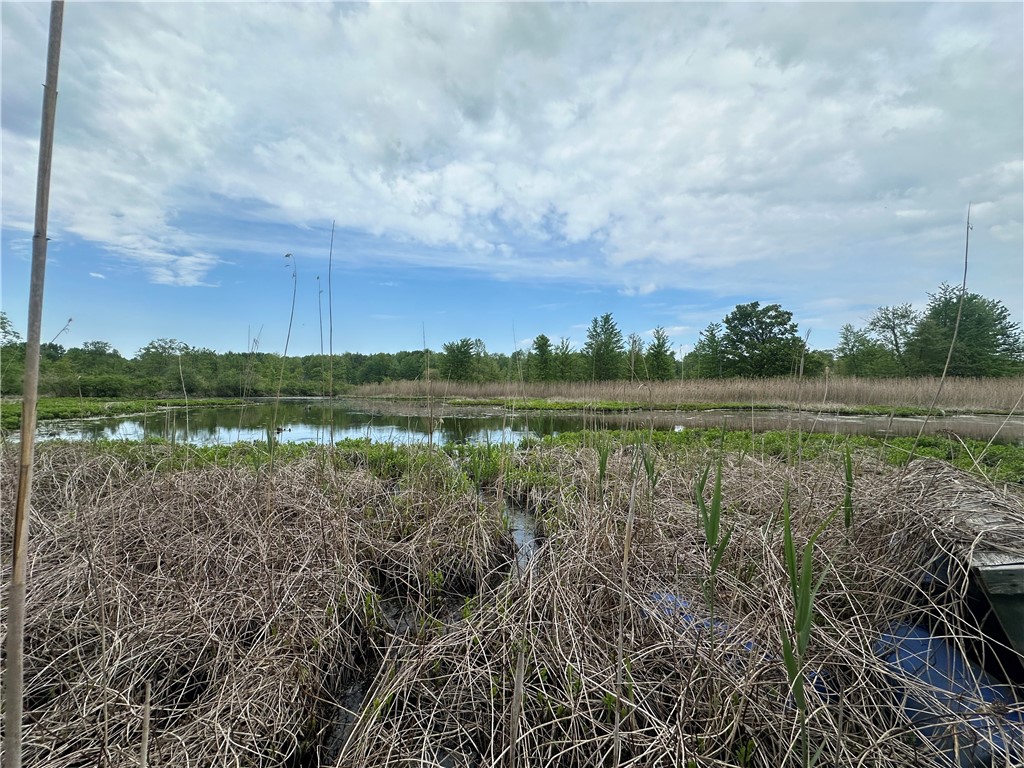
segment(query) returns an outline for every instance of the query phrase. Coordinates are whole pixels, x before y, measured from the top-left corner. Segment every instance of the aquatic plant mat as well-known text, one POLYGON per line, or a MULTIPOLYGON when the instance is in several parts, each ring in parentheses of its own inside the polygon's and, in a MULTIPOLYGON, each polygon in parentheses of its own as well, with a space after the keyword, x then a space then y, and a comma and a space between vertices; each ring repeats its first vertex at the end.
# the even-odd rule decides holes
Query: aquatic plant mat
MULTIPOLYGON (((38 453, 31 538, 26 653, 26 765, 139 766, 144 741, 150 766, 798 766, 933 766, 984 738, 971 711, 940 715, 940 737, 923 738, 899 705, 899 689, 875 645, 894 620, 927 627, 994 672, 1013 652, 984 638, 966 604, 971 547, 1024 548, 1024 502, 1021 495, 930 459, 894 469, 866 454, 826 455, 803 461, 647 443, 634 436, 585 435, 578 445, 438 449, 386 446, 316 448, 284 461, 181 462, 167 445, 98 450, 87 445, 44 444, 38 453), (794 609, 800 593, 785 554, 787 538, 807 553, 817 589, 809 618, 794 609), (1000 528, 988 542, 954 514, 967 500, 998 511, 1000 528), (698 484, 712 509, 717 463, 721 463, 720 528, 712 537, 696 503, 698 484), (797 693, 784 660, 783 638, 804 632, 797 693), (530 520, 528 561, 509 527, 509 512, 530 520)), ((3 448, 3 551, 9 551, 16 456, 3 448)), ((1019 700, 1002 710, 1021 714, 1019 700)))

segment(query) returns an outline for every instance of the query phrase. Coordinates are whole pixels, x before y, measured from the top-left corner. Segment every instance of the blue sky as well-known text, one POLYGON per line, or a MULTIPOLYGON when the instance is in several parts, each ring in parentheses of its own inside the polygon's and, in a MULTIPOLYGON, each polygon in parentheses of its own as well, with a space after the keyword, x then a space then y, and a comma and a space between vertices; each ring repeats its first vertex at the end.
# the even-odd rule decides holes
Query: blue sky
MULTIPOLYGON (((298 305, 289 353, 319 351, 318 291, 327 328, 327 261, 334 220, 334 350, 391 351, 479 336, 491 351, 508 352, 540 333, 582 344, 590 318, 611 311, 625 334, 665 327, 678 349, 741 302, 782 303, 817 348, 832 347, 844 322, 860 326, 879 305, 912 302, 920 308, 941 281, 960 281, 967 202, 974 201, 969 289, 1004 302, 1018 322, 1024 312, 1024 63, 1021 4, 396 4, 180 3, 67 3, 65 15, 51 200, 44 340, 74 320, 58 341, 69 347, 102 338, 128 356, 154 338, 176 338, 194 346, 241 351, 258 334, 261 350, 283 352, 292 292, 292 264, 298 268, 298 305)), ((48 4, 2 2, 2 306, 24 332, 48 4)))

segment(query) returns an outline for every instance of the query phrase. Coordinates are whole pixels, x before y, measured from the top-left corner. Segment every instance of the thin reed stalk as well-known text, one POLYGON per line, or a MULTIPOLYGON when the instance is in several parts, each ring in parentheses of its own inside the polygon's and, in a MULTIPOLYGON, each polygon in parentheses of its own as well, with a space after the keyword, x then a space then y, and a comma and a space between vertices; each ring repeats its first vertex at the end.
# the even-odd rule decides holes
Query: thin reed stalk
POLYGON ((276 432, 278 425, 278 409, 280 402, 283 380, 287 362, 287 355, 293 323, 297 294, 297 260, 291 253, 287 253, 284 258, 291 259, 293 292, 291 302, 290 313, 280 371, 272 419, 267 429, 268 441, 268 448, 270 452, 270 463, 272 468, 274 464, 276 432))
POLYGON ((915 454, 917 445, 941 395, 952 358, 958 334, 966 292, 968 271, 969 239, 969 234, 972 228, 970 221, 970 213, 971 203, 968 204, 965 238, 965 246, 962 281, 959 300, 957 306, 957 312, 946 360, 935 392, 910 453, 911 459, 915 454))
POLYGON ((22 406, 22 425, 12 544, 4 666, 4 742, 5 764, 11 768, 21 768, 23 753, 24 672, 29 520, 32 491, 39 375, 41 326, 47 249, 48 209, 64 4, 59 0, 51 4, 37 181, 34 230, 22 406))
POLYGON ((331 404, 329 424, 330 428, 329 445, 334 446, 334 411, 333 407, 334 393, 334 383, 333 364, 334 360, 333 343, 333 294, 332 290, 333 282, 333 246, 336 221, 332 220, 331 237, 329 251, 328 274, 328 297, 329 337, 328 352, 329 356, 328 383, 328 396, 331 404))

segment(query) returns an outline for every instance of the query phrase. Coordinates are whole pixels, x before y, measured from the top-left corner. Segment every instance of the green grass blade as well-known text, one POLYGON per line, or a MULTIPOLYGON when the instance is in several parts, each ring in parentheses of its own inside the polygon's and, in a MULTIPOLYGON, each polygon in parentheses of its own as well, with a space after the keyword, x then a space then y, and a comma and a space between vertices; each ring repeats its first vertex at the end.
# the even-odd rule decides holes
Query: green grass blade
POLYGON ((711 564, 711 572, 712 574, 716 573, 719 565, 724 555, 733 531, 733 527, 730 527, 718 543, 711 564))
POLYGON ((791 508, 789 498, 789 487, 787 483, 784 491, 783 512, 784 556, 787 572, 789 576, 792 595, 796 604, 798 598, 797 580, 798 576, 794 541, 793 543, 791 508))
POLYGON ((853 522, 853 510, 852 497, 854 481, 853 480, 852 459, 849 444, 846 445, 844 460, 845 468, 844 513, 844 523, 847 530, 851 529, 853 522))

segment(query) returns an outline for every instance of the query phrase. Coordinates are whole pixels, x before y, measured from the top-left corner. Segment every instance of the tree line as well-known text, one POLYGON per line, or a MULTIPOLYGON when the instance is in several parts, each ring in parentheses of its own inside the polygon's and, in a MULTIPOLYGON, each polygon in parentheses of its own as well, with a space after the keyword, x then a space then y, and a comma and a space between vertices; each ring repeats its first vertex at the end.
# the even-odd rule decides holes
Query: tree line
MULTIPOLYGON (((1024 374, 1024 335, 1002 303, 943 283, 920 312, 909 304, 879 307, 862 328, 844 325, 836 349, 812 351, 790 312, 777 304, 741 303, 720 322, 710 323, 700 334, 694 348, 680 360, 664 327, 655 328, 648 343, 637 332, 624 335, 610 312, 592 319, 584 345, 576 349, 568 338, 552 339, 540 333, 529 348, 507 354, 489 352, 482 340, 466 337, 445 343, 439 352, 428 349, 372 354, 352 353, 285 357, 257 350, 220 353, 172 339, 155 339, 127 359, 105 341, 92 341, 67 349, 53 341, 41 347, 40 391, 43 395, 71 397, 145 397, 180 394, 220 397, 273 396, 314 396, 340 392, 351 385, 426 378, 465 382, 521 381, 540 382, 629 380, 640 381, 734 377, 819 376, 829 370, 842 375, 879 377, 941 375, 949 355, 949 376, 1003 376, 1024 374)), ((0 311, 0 394, 20 394, 24 360, 24 343, 6 314, 0 311)))
POLYGON ((927 307, 921 313, 908 304, 879 307, 861 329, 848 324, 841 327, 839 344, 834 351, 840 373, 859 376, 907 376, 940 375, 949 359, 948 375, 970 377, 1018 375, 1024 372, 1024 340, 1020 324, 1013 321, 1009 311, 1002 303, 974 293, 961 293, 959 288, 943 283, 935 294, 930 294, 927 307))

